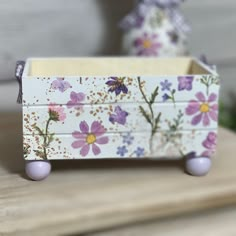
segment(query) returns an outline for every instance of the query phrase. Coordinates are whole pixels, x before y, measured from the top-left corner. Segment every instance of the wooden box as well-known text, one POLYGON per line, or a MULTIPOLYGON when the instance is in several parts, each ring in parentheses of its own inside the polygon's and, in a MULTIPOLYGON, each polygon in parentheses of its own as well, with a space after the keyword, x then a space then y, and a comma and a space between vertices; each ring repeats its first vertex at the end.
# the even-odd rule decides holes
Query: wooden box
POLYGON ((219 81, 218 74, 197 60, 192 58, 161 59, 153 58, 36 58, 27 60, 22 76, 22 87, 23 97, 22 101, 23 119, 24 159, 28 160, 77 159, 110 158, 156 158, 160 159, 189 157, 193 158, 202 157, 211 157, 216 148, 218 109, 219 81))

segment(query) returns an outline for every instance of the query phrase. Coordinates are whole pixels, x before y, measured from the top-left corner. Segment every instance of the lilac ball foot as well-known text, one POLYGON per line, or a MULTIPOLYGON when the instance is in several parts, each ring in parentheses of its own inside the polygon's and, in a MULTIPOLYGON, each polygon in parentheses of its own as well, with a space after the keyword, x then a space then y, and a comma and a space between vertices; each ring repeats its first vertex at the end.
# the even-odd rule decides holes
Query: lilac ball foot
POLYGON ((49 161, 26 161, 25 170, 28 177, 33 180, 38 181, 45 179, 50 173, 51 171, 51 165, 49 161))
POLYGON ((211 168, 212 162, 210 158, 206 157, 197 157, 193 158, 190 158, 186 160, 186 169, 188 173, 194 176, 204 176, 208 173, 211 168))

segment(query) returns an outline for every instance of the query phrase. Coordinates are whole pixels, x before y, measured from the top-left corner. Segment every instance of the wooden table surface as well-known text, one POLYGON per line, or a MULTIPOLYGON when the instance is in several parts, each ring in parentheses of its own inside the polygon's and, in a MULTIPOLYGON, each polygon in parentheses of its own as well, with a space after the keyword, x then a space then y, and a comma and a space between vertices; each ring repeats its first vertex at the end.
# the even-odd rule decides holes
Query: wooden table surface
POLYGON ((202 178, 192 177, 185 174, 182 169, 183 161, 159 162, 161 161, 133 160, 59 161, 53 161, 53 170, 49 178, 41 182, 35 182, 28 180, 24 174, 24 163, 22 156, 21 117, 20 113, 4 114, 0 113, 0 146, 1 150, 0 163, 0 235, 98 235, 163 235, 163 232, 170 232, 164 235, 219 235, 220 231, 225 233, 221 235, 236 235, 234 224, 236 215, 236 160, 235 156, 236 150, 236 135, 226 130, 221 128, 219 132, 218 152, 213 164, 213 168, 209 175, 202 178), (215 227, 220 227, 217 234, 213 234, 215 227), (223 224, 227 226, 228 232, 222 230, 223 224), (208 231, 201 226, 205 223, 208 231), (222 211, 218 209, 224 207, 222 211), (196 222, 191 226, 191 222, 196 222))

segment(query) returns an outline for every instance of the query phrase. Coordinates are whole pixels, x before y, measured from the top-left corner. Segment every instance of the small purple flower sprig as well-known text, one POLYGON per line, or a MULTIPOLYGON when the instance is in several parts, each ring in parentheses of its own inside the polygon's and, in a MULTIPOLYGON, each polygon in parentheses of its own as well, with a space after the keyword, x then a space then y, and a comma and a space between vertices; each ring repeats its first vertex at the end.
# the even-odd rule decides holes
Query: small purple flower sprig
POLYGON ((162 97, 163 98, 163 102, 167 102, 165 101, 170 100, 174 103, 175 106, 175 96, 174 96, 176 92, 176 90, 175 89, 171 90, 172 83, 171 83, 167 80, 160 82, 160 84, 162 88, 161 90, 164 91, 169 91, 165 93, 164 94, 162 97))
MULTIPOLYGON (((131 135, 131 132, 129 132, 127 133, 122 136, 123 140, 123 145, 122 145, 118 147, 117 146, 117 150, 116 154, 122 157, 124 157, 128 152, 128 146, 131 146, 134 140, 134 136, 131 135)), ((143 157, 145 154, 145 149, 141 147, 138 147, 128 156, 131 157, 134 155, 137 157, 143 157)))

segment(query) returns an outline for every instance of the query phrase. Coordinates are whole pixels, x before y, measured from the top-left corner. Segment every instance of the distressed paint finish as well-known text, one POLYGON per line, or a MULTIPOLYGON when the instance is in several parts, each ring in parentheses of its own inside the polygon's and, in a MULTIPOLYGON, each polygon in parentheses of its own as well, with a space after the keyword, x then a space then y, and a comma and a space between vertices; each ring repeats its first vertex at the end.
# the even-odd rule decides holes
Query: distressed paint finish
POLYGON ((207 75, 146 76, 119 77, 111 76, 79 77, 81 76, 44 78, 32 77, 23 77, 23 123, 24 145, 24 156, 26 160, 45 159, 70 159, 103 158, 180 158, 186 155, 195 156, 212 156, 216 147, 218 110, 219 78, 214 74, 207 75))

